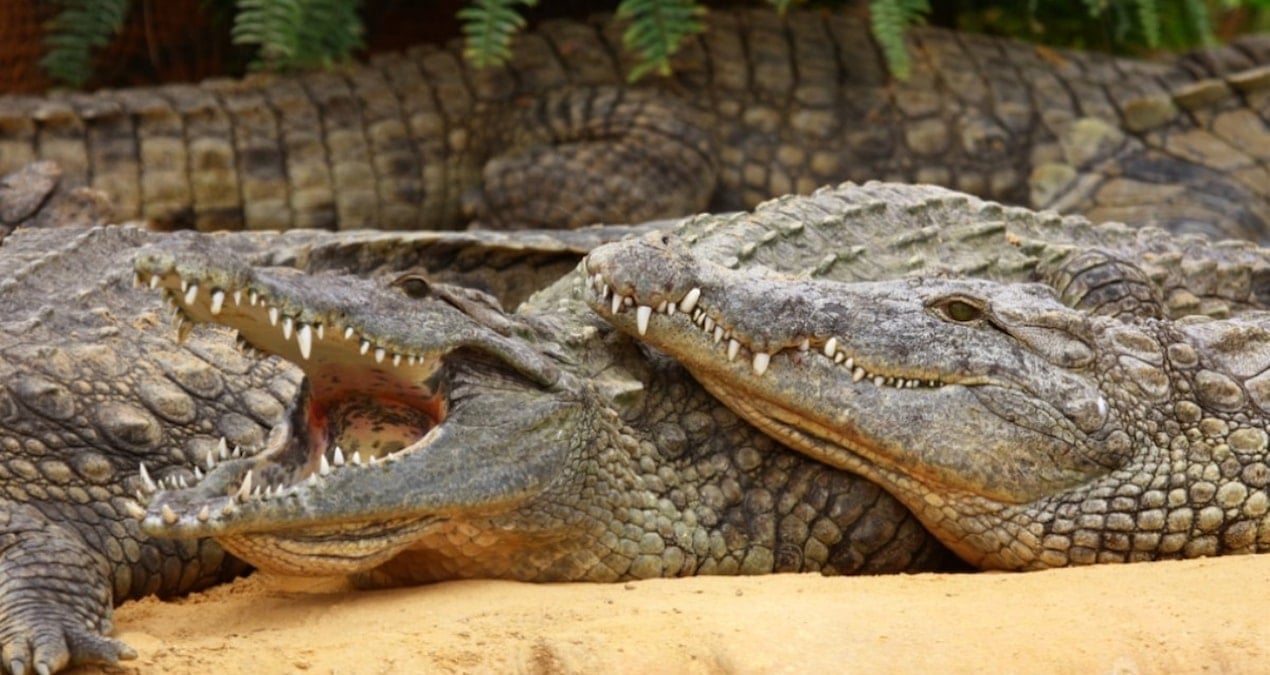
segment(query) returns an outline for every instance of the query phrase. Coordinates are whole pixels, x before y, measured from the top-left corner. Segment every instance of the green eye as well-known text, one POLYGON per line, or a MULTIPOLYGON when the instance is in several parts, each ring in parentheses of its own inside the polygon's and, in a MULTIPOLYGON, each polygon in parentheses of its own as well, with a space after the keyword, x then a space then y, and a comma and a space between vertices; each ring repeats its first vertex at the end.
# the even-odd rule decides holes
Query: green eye
POLYGON ((406 275, 396 280, 395 284, 399 286, 408 297, 419 299, 428 297, 430 293, 430 284, 424 277, 417 275, 406 275))
POLYGON ((945 306, 945 313, 951 319, 958 322, 969 322, 979 319, 982 315, 980 308, 962 300, 955 300, 948 302, 945 306))

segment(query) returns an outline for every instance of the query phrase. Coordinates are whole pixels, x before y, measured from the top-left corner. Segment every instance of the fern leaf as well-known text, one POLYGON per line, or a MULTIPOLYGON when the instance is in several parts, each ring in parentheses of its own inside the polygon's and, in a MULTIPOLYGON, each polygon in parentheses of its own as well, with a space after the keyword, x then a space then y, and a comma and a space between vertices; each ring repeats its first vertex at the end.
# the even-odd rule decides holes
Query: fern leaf
POLYGON ((1217 43, 1206 4, 1201 0, 1183 0, 1183 6, 1192 28, 1199 44, 1205 46, 1211 46, 1217 43))
POLYGON ((919 23, 930 10, 927 0, 872 0, 870 4, 870 13, 873 35, 881 48, 891 74, 899 80, 907 79, 911 70, 911 64, 905 40, 905 32, 909 26, 919 23))
POLYGON ((45 42, 47 51, 40 64, 50 76, 59 81, 75 86, 81 86, 92 75, 93 55, 94 48, 106 46, 121 29, 131 7, 131 0, 59 0, 61 8, 48 27, 45 42))
POLYGON ((1152 48, 1159 47, 1161 36, 1161 30, 1158 0, 1135 0, 1138 22, 1144 38, 1148 46, 1152 48))
POLYGON ((693 0, 622 0, 617 9, 617 18, 631 21, 623 36, 625 48, 638 55, 639 60, 629 74, 630 81, 635 81, 654 71, 663 76, 669 75, 671 71, 670 60, 688 36, 702 33, 704 29, 702 18, 706 10, 693 0))
POLYGON ((478 68, 482 68, 506 63, 511 58, 511 42, 514 36, 526 26, 525 20, 516 9, 516 5, 534 6, 538 0, 475 0, 472 4, 462 9, 457 13, 465 39, 463 52, 466 59, 478 68))
POLYGON ((234 44, 255 45, 258 49, 257 58, 252 64, 253 68, 283 71, 324 66, 347 59, 362 43, 362 24, 357 13, 358 0, 237 0, 238 10, 231 33, 234 44))

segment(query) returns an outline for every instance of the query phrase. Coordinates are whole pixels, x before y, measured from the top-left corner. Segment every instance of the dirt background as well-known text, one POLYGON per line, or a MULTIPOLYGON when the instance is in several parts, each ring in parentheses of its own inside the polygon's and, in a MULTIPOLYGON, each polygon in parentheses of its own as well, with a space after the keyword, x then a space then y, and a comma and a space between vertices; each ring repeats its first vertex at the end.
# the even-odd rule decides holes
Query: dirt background
POLYGON ((757 577, 706 577, 611 584, 528 584, 498 581, 469 581, 384 591, 350 591, 342 580, 255 576, 171 603, 150 599, 126 604, 117 610, 117 634, 140 652, 140 658, 111 673, 404 673, 427 672, 625 673, 840 672, 982 672, 1179 673, 1264 672, 1270 659, 1270 555, 1073 569, 1024 574, 933 574, 847 578, 792 575, 757 577))

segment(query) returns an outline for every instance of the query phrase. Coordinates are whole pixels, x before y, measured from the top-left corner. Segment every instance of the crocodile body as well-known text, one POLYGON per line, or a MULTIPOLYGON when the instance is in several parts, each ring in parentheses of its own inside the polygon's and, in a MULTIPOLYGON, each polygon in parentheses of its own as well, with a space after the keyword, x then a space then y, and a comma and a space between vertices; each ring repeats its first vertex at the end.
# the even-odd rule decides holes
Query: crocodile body
POLYGON ((491 226, 552 226, 648 220, 710 210, 751 208, 764 199, 851 179, 941 184, 997 200, 1113 220, 1261 239, 1270 223, 1270 147, 1266 124, 1270 87, 1270 39, 1256 35, 1221 50, 1158 64, 1052 50, 1007 41, 932 29, 912 30, 913 75, 907 82, 890 82, 864 22, 819 12, 711 11, 707 31, 680 51, 674 78, 628 86, 616 28, 599 22, 551 21, 519 39, 507 69, 474 71, 461 60, 458 47, 424 47, 342 70, 298 76, 36 97, 0 97, 0 173, 36 158, 56 159, 71 179, 115 195, 121 218, 147 217, 173 227, 277 229, 304 227, 442 228, 474 219, 491 226))
MULTIPOLYGON (((995 273, 1010 283, 928 274, 879 282, 839 280, 842 274, 792 276, 787 265, 722 265, 680 241, 655 237, 602 247, 591 254, 592 305, 623 328, 683 362, 704 385, 737 413, 793 448, 876 481, 908 506, 937 537, 971 564, 985 568, 1020 569, 1270 551, 1270 465, 1267 451, 1270 426, 1270 323, 1259 282, 1217 283, 1219 320, 1164 301, 1170 282, 1158 267, 1162 261, 1183 275, 1201 268, 1193 257, 1168 250, 1170 237, 1141 248, 1156 232, 1089 231, 1101 245, 1043 254, 1029 281, 999 266, 995 273), (655 311, 691 297, 692 313, 655 311)), ((1014 229, 1008 224, 995 235, 1029 249, 1027 226, 1014 229)), ((1267 251, 1241 246, 1237 256, 1265 256, 1267 251)), ((866 186, 862 191, 880 193, 886 186, 866 186)))

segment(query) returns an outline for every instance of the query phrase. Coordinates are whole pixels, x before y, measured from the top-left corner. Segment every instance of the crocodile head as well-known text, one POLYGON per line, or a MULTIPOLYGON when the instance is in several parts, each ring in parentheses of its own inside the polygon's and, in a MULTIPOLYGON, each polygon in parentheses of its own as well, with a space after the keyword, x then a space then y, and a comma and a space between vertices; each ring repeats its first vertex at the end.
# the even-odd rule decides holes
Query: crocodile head
POLYGON ((242 343, 292 361, 304 369, 306 384, 264 449, 245 459, 226 453, 201 459, 209 473, 193 487, 150 495, 142 527, 157 537, 215 537, 230 551, 261 568, 294 573, 357 573, 375 568, 434 531, 452 535, 462 522, 485 521, 537 497, 563 468, 567 443, 545 442, 543 435, 579 410, 561 384, 568 376, 523 337, 531 330, 503 313, 492 298, 471 290, 432 283, 416 274, 383 281, 336 275, 318 279, 284 268, 253 268, 211 251, 153 248, 137 257, 138 280, 164 292, 176 309, 178 327, 184 331, 188 321, 219 323, 237 330, 242 343))
POLYGON ((739 414, 774 437, 817 458, 879 482, 909 506, 947 544, 971 563, 993 564, 984 550, 999 544, 975 537, 985 519, 1064 493, 1123 467, 1129 458, 1133 406, 1119 405, 1106 381, 1116 377, 1116 356, 1099 349, 1100 330, 1116 323, 1063 306, 1049 287, 1038 284, 1003 284, 984 280, 935 278, 849 283, 790 278, 753 268, 740 272, 697 258, 671 238, 652 237, 598 248, 587 259, 592 308, 616 325, 682 362, 708 389, 739 414))

